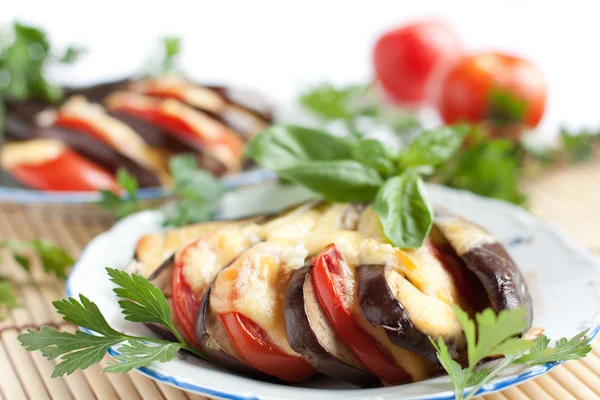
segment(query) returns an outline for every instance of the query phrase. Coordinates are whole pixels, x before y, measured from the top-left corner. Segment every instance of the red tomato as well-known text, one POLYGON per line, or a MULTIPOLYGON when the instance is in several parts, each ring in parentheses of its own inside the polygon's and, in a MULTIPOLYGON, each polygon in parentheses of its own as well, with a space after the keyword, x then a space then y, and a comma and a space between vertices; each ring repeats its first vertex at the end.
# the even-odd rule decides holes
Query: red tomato
POLYGON ((386 33, 380 37, 374 48, 373 59, 376 76, 383 87, 393 100, 400 103, 418 103, 429 100, 428 86, 435 72, 443 71, 444 67, 460 56, 461 50, 460 42, 457 34, 450 26, 442 22, 434 21, 427 21, 408 25, 386 33))
POLYGON ((364 365, 385 383, 391 385, 409 382, 413 379, 404 369, 398 366, 386 357, 379 345, 359 324, 343 302, 341 296, 342 289, 336 282, 340 282, 341 268, 340 264, 341 256, 333 243, 320 253, 315 259, 312 273, 313 283, 318 300, 334 330, 340 338, 364 365))
POLYGON ((522 113, 521 122, 531 127, 537 126, 541 119, 545 108, 547 92, 545 82, 541 72, 537 67, 528 61, 514 56, 498 53, 483 53, 469 56, 462 59, 451 68, 443 78, 437 102, 437 106, 443 120, 447 123, 452 123, 464 121, 475 122, 496 118, 504 118, 515 121, 510 115, 507 104, 497 100, 499 95, 513 103, 522 103, 522 113))
MULTIPOLYGON (((183 272, 184 263, 181 258, 176 260, 175 267, 172 279, 172 292, 174 315, 176 320, 180 326, 184 337, 188 343, 197 346, 195 338, 195 328, 198 316, 201 298, 195 294, 185 279, 183 272)), ((182 254, 194 246, 200 241, 205 239, 201 238, 190 242, 181 252, 182 254)))
POLYGON ((87 191, 110 190, 119 193, 121 189, 114 176, 97 165, 81 156, 66 147, 59 156, 46 162, 38 164, 22 164, 14 167, 9 171, 16 179, 38 190, 51 191, 87 191))
POLYGON ((237 350, 246 362, 254 368, 281 379, 294 382, 302 382, 314 375, 315 371, 303 358, 285 353, 272 343, 262 328, 261 328, 253 321, 240 313, 232 312, 231 313, 221 314, 220 318, 225 328, 230 339, 237 350))

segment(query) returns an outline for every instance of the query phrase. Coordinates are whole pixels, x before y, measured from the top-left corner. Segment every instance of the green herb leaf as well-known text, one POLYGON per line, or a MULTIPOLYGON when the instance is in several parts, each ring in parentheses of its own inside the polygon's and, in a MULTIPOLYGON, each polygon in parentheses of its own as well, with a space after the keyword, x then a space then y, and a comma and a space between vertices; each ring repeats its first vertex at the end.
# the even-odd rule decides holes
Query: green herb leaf
POLYGON ((502 123, 523 122, 527 108, 527 102, 515 96, 509 91, 497 88, 492 90, 490 93, 489 104, 489 113, 488 118, 497 123, 502 123))
POLYGON ((370 107, 361 106, 361 100, 368 89, 368 85, 354 85, 338 88, 326 83, 317 86, 301 94, 299 100, 301 104, 324 120, 350 119, 362 114, 370 114, 370 107))
POLYGON ((433 180, 448 186, 467 190, 484 196, 491 197, 519 204, 525 201, 525 197, 519 188, 520 166, 520 161, 515 157, 516 145, 508 140, 500 139, 490 139, 483 137, 479 137, 476 142, 456 155, 454 159, 440 167, 433 177, 433 180))
POLYGON ((78 369, 85 369, 92 365, 101 361, 110 347, 120 344, 119 350, 121 354, 115 358, 119 361, 104 368, 104 372, 124 372, 134 368, 145 366, 154 361, 166 362, 172 359, 179 349, 185 349, 202 357, 203 355, 192 346, 186 344, 180 335, 174 328, 170 316, 169 307, 163 293, 146 279, 138 275, 131 275, 121 271, 107 268, 111 280, 118 286, 114 290, 117 295, 125 299, 119 302, 127 320, 133 321, 158 323, 170 329, 179 342, 173 342, 165 340, 132 336, 119 332, 109 325, 96 304, 80 293, 79 300, 70 298, 52 303, 65 320, 95 332, 99 335, 90 334, 79 330, 74 333, 61 332, 46 326, 39 331, 30 330, 17 338, 28 351, 40 350, 43 356, 51 360, 60 357, 61 361, 55 368, 52 375, 54 377, 71 374, 78 369))
POLYGON ((70 46, 65 49, 65 53, 61 56, 59 61, 64 64, 73 64, 84 54, 86 50, 85 49, 81 47, 70 46))
POLYGON ((47 326, 42 326, 40 331, 27 330, 28 332, 19 336, 18 339, 27 351, 31 351, 40 350, 44 356, 49 360, 53 360, 62 355, 61 362, 56 365, 52 374, 52 378, 71 374, 79 369, 83 370, 101 361, 110 347, 122 342, 126 337, 120 334, 112 336, 96 336, 80 331, 76 331, 75 334, 64 332, 60 332, 47 326))
POLYGON ((121 196, 109 190, 100 190, 101 199, 97 204, 101 207, 106 209, 114 213, 116 219, 121 219, 129 215, 145 208, 143 204, 139 201, 138 194, 139 185, 136 178, 126 170, 122 168, 118 170, 116 175, 117 181, 121 187, 126 193, 126 195, 121 196))
POLYGON ((129 274, 118 269, 106 268, 111 281, 117 285, 113 290, 118 297, 126 299, 119 302, 126 320, 135 322, 158 323, 172 328, 170 309, 166 299, 162 291, 142 276, 137 274, 129 274))
POLYGON ((454 156, 459 149, 468 130, 468 126, 458 125, 456 126, 445 126, 435 129, 424 131, 413 140, 410 143, 402 155, 402 163, 405 167, 432 166, 436 166, 445 162, 454 156))
POLYGON ((219 199, 225 192, 225 189, 219 180, 209 173, 198 168, 195 155, 179 155, 171 159, 169 165, 170 172, 173 178, 175 186, 174 193, 180 197, 187 200, 194 200, 200 205, 200 203, 212 203, 219 199))
POLYGON ((514 363, 523 364, 529 364, 533 365, 566 360, 576 360, 584 357, 593 349, 586 338, 587 330, 576 335, 570 339, 562 338, 557 341, 554 348, 549 347, 550 341, 545 335, 540 336, 534 341, 530 352, 516 359, 514 363))
POLYGON ((374 169, 381 173, 384 176, 391 176, 395 171, 394 155, 386 148, 384 144, 377 140, 373 139, 359 139, 356 143, 353 149, 353 158, 364 165, 374 169))
POLYGON ((121 334, 110 326, 95 303, 92 302, 82 294, 79 294, 79 302, 76 298, 70 297, 66 299, 55 301, 52 303, 59 314, 63 315, 63 320, 93 331, 105 336, 120 336, 121 334))
POLYGON ((316 161, 298 162, 291 166, 278 169, 278 174, 283 178, 303 186, 317 193, 334 202, 356 202, 372 200, 383 181, 377 171, 352 160, 326 161, 316 161))
POLYGON ((352 158, 353 144, 351 140, 334 136, 326 132, 318 130, 296 126, 277 125, 269 128, 256 135, 246 146, 245 154, 263 167, 278 171, 283 168, 292 166, 301 161, 323 161, 348 160, 352 158))
POLYGON ((156 361, 161 362, 166 362, 173 359, 181 348, 181 345, 176 343, 170 343, 155 345, 149 345, 139 341, 135 341, 125 344, 119 347, 120 354, 114 357, 118 362, 109 364, 101 372, 108 373, 118 373, 127 372, 135 368, 139 368, 148 365, 152 362, 156 361))
POLYGON ((596 133, 591 133, 586 131, 575 133, 573 133, 563 128, 560 133, 562 145, 562 151, 566 154, 570 161, 576 163, 588 160, 593 156, 594 145, 600 144, 600 135, 596 133))
POLYGON ((454 386, 455 395, 456 399, 462 399, 465 388, 469 386, 470 381, 478 379, 483 379, 482 374, 476 374, 472 374, 470 369, 463 369, 459 363, 452 359, 448 348, 443 339, 439 339, 437 343, 431 338, 429 339, 436 350, 436 355, 441 365, 448 374, 454 386), (477 379, 472 377, 477 375, 477 379))
POLYGON ((432 207, 426 195, 426 188, 420 176, 405 174, 390 179, 380 188, 373 203, 373 209, 380 218, 386 237, 396 246, 400 248, 419 248, 428 234, 433 220, 433 214, 432 207))
POLYGON ((18 307, 18 303, 17 298, 12 288, 11 282, 0 280, 0 321, 4 319, 4 314, 11 309, 18 307))
POLYGON ((171 71, 176 69, 177 58, 181 51, 181 39, 178 37, 171 36, 169 37, 165 37, 162 39, 164 48, 164 57, 162 65, 163 67, 163 73, 171 71))
POLYGON ((29 272, 30 266, 30 260, 23 252, 32 250, 39 257, 45 272, 53 274, 62 279, 66 278, 68 269, 74 264, 74 260, 67 251, 46 240, 22 241, 24 240, 8 240, 0 242, 0 248, 6 248, 11 252, 13 257, 18 264, 29 272))
POLYGON ((475 323, 469 318, 468 314, 455 306, 455 313, 464 330, 468 348, 469 365, 474 366, 481 360, 487 357, 498 355, 511 355, 521 353, 525 351, 531 347, 532 343, 521 339, 517 337, 527 327, 526 314, 526 309, 521 307, 513 310, 503 310, 498 315, 490 308, 489 308, 476 315, 477 330, 475 327, 475 323))

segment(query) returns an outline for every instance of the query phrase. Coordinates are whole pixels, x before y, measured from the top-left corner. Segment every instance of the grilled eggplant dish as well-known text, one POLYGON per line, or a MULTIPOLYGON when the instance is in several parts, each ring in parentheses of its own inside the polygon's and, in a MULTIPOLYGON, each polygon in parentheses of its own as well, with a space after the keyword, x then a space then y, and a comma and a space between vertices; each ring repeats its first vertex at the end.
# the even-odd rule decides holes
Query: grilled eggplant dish
MULTIPOLYGON (((463 218, 438 209, 433 228, 421 248, 401 251, 385 239, 379 220, 371 207, 357 204, 314 203, 301 205, 280 215, 225 222, 211 222, 145 236, 139 240, 130 269, 147 277, 164 292, 171 305, 177 329, 189 343, 201 350, 214 364, 235 372, 265 380, 303 382, 319 373, 363 387, 400 384, 422 380, 443 373, 429 339, 444 338, 455 360, 465 362, 467 354, 465 337, 454 311, 456 304, 471 315, 491 306, 496 312, 525 306, 529 326, 532 318, 531 298, 521 273, 501 244, 487 231, 463 218)), ((167 334, 154 326, 158 334, 167 334)))
POLYGON ((252 93, 228 88, 195 84, 179 76, 169 75, 164 77, 117 81, 84 88, 65 88, 65 102, 52 106, 37 100, 8 101, 6 107, 5 132, 10 141, 1 148, 0 158, 2 169, 22 184, 34 189, 53 191, 93 191, 101 189, 118 190, 115 174, 122 167, 136 178, 141 187, 171 186, 171 178, 167 167, 170 156, 181 153, 191 153, 197 156, 198 165, 217 176, 238 173, 249 166, 242 156, 245 144, 257 133, 269 126, 272 121, 272 111, 263 99, 252 93))

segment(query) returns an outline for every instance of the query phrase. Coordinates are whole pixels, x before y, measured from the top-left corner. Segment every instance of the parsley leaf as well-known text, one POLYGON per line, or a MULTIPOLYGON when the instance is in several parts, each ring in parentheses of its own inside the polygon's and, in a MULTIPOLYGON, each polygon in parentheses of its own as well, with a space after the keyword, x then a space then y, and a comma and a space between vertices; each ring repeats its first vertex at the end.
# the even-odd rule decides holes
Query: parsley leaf
POLYGON ((30 260, 23 252, 33 251, 39 258, 46 273, 51 273, 61 279, 65 279, 69 268, 74 264, 74 260, 67 251, 46 240, 41 239, 32 241, 18 240, 10 240, 0 241, 0 248, 7 248, 12 254, 13 259, 23 268, 29 272, 30 266, 30 260))
POLYGON ((163 72, 167 72, 171 71, 175 69, 177 65, 177 59, 181 51, 181 38, 172 36, 162 38, 163 45, 164 49, 164 56, 162 65, 163 67, 163 72))
POLYGON ((109 190, 100 190, 101 199, 97 204, 101 207, 106 209, 112 211, 117 219, 121 219, 144 208, 140 201, 137 193, 139 186, 136 178, 125 169, 119 169, 116 177, 119 184, 127 194, 123 196, 121 196, 109 190))
POLYGON ((121 271, 107 268, 108 275, 117 286, 114 290, 117 295, 123 299, 119 303, 127 320, 139 322, 151 322, 160 324, 170 329, 180 342, 173 342, 166 340, 133 336, 119 332, 109 325, 97 305, 80 293, 79 299, 69 298, 52 303, 65 320, 96 333, 92 334, 78 330, 74 333, 62 332, 44 325, 39 331, 30 330, 17 338, 28 351, 40 350, 48 360, 60 359, 52 374, 53 377, 68 375, 79 369, 85 369, 102 360, 110 347, 117 346, 120 353, 116 358, 117 362, 104 367, 104 372, 125 372, 138 367, 145 366, 154 361, 165 362, 174 358, 180 349, 185 349, 201 357, 201 353, 184 341, 175 329, 170 318, 169 306, 162 292, 145 278, 135 274, 131 275, 121 271))
POLYGON ((17 297, 13 291, 11 282, 4 280, 0 280, 0 322, 4 318, 4 314, 11 309, 18 307, 17 297))
POLYGON ((179 155, 170 160, 169 167, 174 183, 174 193, 177 198, 175 202, 167 205, 161 209, 165 215, 165 225, 172 225, 177 226, 205 221, 209 219, 214 215, 215 207, 215 202, 222 197, 226 190, 219 180, 209 173, 198 168, 195 155, 179 155))
POLYGON ((437 342, 429 338, 436 350, 438 359, 453 383, 456 400, 467 400, 476 395, 484 384, 496 377, 502 370, 512 364, 538 364, 558 361, 578 359, 585 356, 592 348, 585 339, 586 331, 580 333, 569 340, 565 338, 559 340, 554 348, 549 348, 550 341, 544 335, 531 342, 518 337, 527 325, 525 318, 526 310, 522 308, 504 310, 497 314, 490 308, 475 315, 475 322, 469 318, 468 314, 455 306, 456 316, 464 330, 468 353, 468 365, 464 369, 459 363, 452 359, 445 342, 439 338, 437 342), (480 363, 490 357, 499 355, 504 356, 504 360, 494 368, 478 367, 480 363))
POLYGON ((120 354, 114 357, 118 362, 110 364, 103 369, 103 373, 117 373, 126 372, 132 369, 145 366, 154 361, 163 362, 169 361, 175 357, 177 353, 181 348, 181 345, 177 343, 169 343, 154 345, 149 345, 139 341, 135 341, 125 344, 119 347, 120 354))
POLYGON ((556 362, 566 360, 575 360, 586 356, 592 350, 591 346, 585 338, 588 330, 584 330, 570 339, 562 338, 557 341, 554 348, 549 347, 550 339, 543 335, 534 340, 531 350, 526 354, 515 360, 515 363, 522 364, 543 364, 551 362, 556 362))

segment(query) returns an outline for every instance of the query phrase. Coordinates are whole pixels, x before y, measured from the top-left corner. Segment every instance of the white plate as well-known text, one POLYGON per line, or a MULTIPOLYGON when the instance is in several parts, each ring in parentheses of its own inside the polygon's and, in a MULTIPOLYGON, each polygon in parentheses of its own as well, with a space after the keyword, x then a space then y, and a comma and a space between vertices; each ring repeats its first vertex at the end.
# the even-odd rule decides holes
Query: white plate
MULTIPOLYGON (((441 204, 485 226, 503 242, 522 270, 534 301, 534 326, 544 328, 547 335, 555 339, 564 336, 571 336, 585 328, 591 328, 590 337, 597 335, 600 312, 600 268, 594 258, 582 247, 550 225, 533 217, 520 208, 509 204, 476 196, 471 193, 430 185, 430 192, 435 203, 441 204)), ((328 378, 318 378, 304 385, 288 385, 268 383, 232 374, 192 356, 165 363, 155 363, 138 371, 156 380, 193 392, 212 397, 232 399, 277 399, 346 400, 372 398, 381 399, 452 399, 448 377, 442 377, 400 386, 371 389, 359 389, 328 378)), ((161 229, 161 215, 147 210, 128 217, 91 241, 82 254, 67 282, 66 292, 70 297, 82 293, 97 303, 111 325, 127 333, 147 335, 152 334, 143 325, 124 321, 104 269, 107 266, 124 268, 132 258, 136 241, 141 235, 161 229)), ((253 213, 262 209, 274 209, 311 197, 306 191, 289 187, 277 189, 273 184, 258 188, 252 188, 228 195, 223 204, 222 217, 235 217, 246 211, 253 213)), ((482 393, 497 391, 544 373, 558 364, 552 363, 523 370, 514 370, 484 386, 482 393)), ((116 349, 110 349, 111 354, 116 354, 116 349)))

